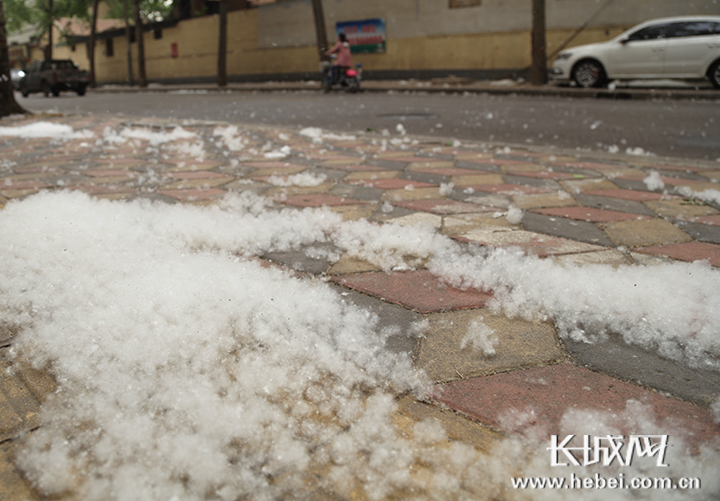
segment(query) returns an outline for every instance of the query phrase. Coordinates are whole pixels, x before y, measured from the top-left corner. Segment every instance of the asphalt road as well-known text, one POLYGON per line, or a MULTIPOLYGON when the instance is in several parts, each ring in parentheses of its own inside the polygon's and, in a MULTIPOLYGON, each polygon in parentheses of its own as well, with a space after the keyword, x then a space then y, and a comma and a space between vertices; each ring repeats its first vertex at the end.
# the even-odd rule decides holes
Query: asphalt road
POLYGON ((204 91, 146 92, 137 94, 89 93, 82 98, 67 92, 56 98, 33 95, 26 98, 16 95, 22 105, 35 112, 53 111, 57 112, 104 113, 150 117, 213 120, 271 125, 310 126, 345 132, 387 130, 391 136, 397 136, 403 129, 406 133, 457 139, 548 146, 693 159, 720 160, 720 99, 704 101, 664 100, 619 100, 479 94, 454 95, 398 92, 325 95, 316 90, 302 91, 250 92, 208 92, 204 91))

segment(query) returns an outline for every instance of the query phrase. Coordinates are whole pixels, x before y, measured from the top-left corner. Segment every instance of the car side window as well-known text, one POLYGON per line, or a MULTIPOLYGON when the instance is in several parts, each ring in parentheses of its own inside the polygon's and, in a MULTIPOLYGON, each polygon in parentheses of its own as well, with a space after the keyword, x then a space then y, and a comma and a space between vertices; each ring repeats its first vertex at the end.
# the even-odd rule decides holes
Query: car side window
POLYGON ((703 36, 711 36, 720 33, 718 30, 720 23, 718 23, 707 21, 693 21, 689 22, 673 23, 670 27, 668 34, 668 38, 677 38, 703 36))
POLYGON ((662 39, 667 38, 670 24, 666 23, 649 26, 631 34, 628 38, 628 41, 642 41, 662 39))

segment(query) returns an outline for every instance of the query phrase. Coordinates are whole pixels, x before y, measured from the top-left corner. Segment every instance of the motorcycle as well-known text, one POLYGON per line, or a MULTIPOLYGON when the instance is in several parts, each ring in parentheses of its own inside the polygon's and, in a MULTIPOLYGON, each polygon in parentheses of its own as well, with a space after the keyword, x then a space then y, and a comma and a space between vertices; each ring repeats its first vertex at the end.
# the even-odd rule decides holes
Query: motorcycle
MULTIPOLYGON (((334 86, 339 86, 340 88, 352 93, 357 93, 360 89, 360 83, 362 76, 362 65, 358 62, 355 69, 349 68, 334 67, 330 61, 322 61, 321 66, 322 78, 321 82, 322 86, 322 90, 326 93, 330 92, 334 86)), ((330 59, 337 57, 333 54, 330 59)))

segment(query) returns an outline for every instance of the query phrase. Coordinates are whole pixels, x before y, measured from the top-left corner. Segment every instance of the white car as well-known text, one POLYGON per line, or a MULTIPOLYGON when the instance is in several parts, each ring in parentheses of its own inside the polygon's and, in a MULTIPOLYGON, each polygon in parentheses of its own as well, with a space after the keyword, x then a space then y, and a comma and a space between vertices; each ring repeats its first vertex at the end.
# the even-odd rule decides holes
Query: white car
POLYGON ((659 79, 709 79, 715 88, 720 88, 720 16, 686 16, 652 20, 640 24, 607 42, 578 46, 561 52, 557 57, 550 72, 551 79, 557 82, 572 82, 581 87, 602 87, 612 80, 659 79))

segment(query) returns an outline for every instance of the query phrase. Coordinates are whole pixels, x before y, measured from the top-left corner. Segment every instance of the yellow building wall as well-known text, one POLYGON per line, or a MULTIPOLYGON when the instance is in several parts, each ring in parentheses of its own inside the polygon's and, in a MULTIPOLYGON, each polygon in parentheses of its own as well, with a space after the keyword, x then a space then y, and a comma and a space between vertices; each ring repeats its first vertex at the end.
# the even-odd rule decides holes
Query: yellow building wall
MULTIPOLYGON (((569 42, 565 48, 569 48, 580 45, 607 41, 621 34, 632 26, 628 26, 625 28, 620 27, 608 28, 599 27, 597 28, 587 28, 569 42)), ((564 30, 556 30, 548 31, 546 37, 547 51, 549 55, 554 52, 577 31, 573 29, 566 29, 564 30)))
POLYGON ((184 78, 216 74, 218 43, 218 16, 207 16, 180 22, 174 27, 163 30, 162 38, 155 40, 152 32, 145 32, 145 52, 146 70, 148 79, 177 78, 184 78), (173 58, 171 52, 171 44, 177 44, 178 52, 178 57, 173 58))
POLYGON ((71 46, 55 46, 53 49, 53 59, 69 59, 82 69, 88 70, 90 65, 85 44, 77 44, 74 51, 71 46))
MULTIPOLYGON (((529 31, 519 31, 392 39, 388 39, 386 54, 356 54, 353 61, 361 63, 366 70, 386 71, 439 70, 516 70, 531 66, 531 37, 529 31)), ((162 29, 162 38, 154 40, 153 31, 145 32, 144 37, 147 78, 151 81, 200 78, 211 79, 217 75, 218 16, 207 16, 181 21, 174 27, 162 29), (177 44, 177 57, 172 57, 171 46, 177 44)), ((272 48, 257 48, 257 10, 234 11, 228 14, 228 48, 227 61, 228 75, 246 75, 315 73, 320 70, 315 46, 272 48)), ((105 53, 105 41, 100 39, 96 46, 96 76, 98 83, 127 81, 126 43, 124 37, 117 37, 113 39, 114 56, 108 57, 105 53)), ((608 40, 622 32, 621 28, 600 28, 587 28, 567 46, 608 40)), ((551 30, 546 34, 549 55, 573 34, 574 30, 551 30)), ((80 65, 87 64, 84 47, 80 45, 70 57, 80 65)), ((132 52, 135 80, 138 74, 137 57, 137 43, 132 43, 132 52)))
POLYGON ((354 61, 362 63, 364 68, 371 70, 447 70, 508 69, 522 67, 529 57, 530 39, 530 32, 517 32, 513 33, 469 34, 464 35, 406 38, 388 41, 386 47, 387 52, 383 54, 358 54, 353 56, 354 61))
MULTIPOLYGON (((113 56, 107 56, 107 44, 105 40, 101 39, 96 42, 95 51, 95 66, 96 80, 98 83, 109 82, 125 82, 128 78, 127 49, 126 37, 124 36, 113 38, 113 56)), ((136 82, 138 73, 137 67, 136 44, 132 44, 133 74, 136 82)))
POLYGON ((257 10, 231 12, 228 17, 228 75, 253 74, 292 73, 319 72, 319 61, 316 46, 307 46, 271 49, 258 48, 258 31, 257 10))
MULTIPOLYGON (((87 55, 87 51, 85 43, 81 43, 75 44, 75 50, 61 38, 61 34, 57 27, 53 27, 53 38, 54 42, 52 59, 70 59, 82 69, 89 69, 89 61, 87 55)), ((47 35, 44 35, 37 44, 29 47, 28 52, 30 61, 44 60, 45 55, 43 48, 47 45, 48 40, 47 35)))
POLYGON ((29 56, 30 62, 44 59, 44 53, 41 47, 38 46, 34 46, 29 48, 29 56))

